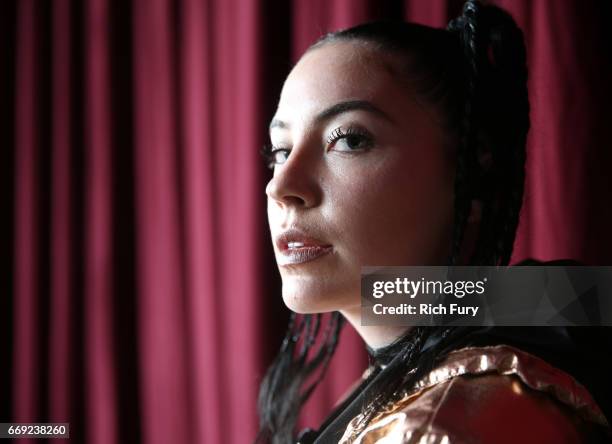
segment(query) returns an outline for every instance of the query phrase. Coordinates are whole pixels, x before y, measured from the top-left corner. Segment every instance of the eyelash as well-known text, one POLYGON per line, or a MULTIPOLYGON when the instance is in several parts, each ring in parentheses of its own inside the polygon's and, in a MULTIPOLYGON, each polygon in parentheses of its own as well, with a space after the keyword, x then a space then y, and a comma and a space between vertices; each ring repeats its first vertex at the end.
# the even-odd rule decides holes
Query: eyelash
POLYGON ((371 141, 371 137, 368 132, 360 128, 352 126, 349 126, 344 132, 341 126, 333 130, 331 134, 327 140, 327 144, 330 145, 335 144, 338 140, 352 136, 360 136, 369 142, 371 141))
MULTIPOLYGON (((326 142, 328 146, 335 144, 339 140, 353 136, 361 136, 366 142, 366 147, 360 149, 368 149, 372 142, 372 137, 367 131, 357 127, 350 126, 344 131, 342 127, 338 127, 332 131, 326 142)), ((276 164, 282 164, 275 161, 276 154, 280 152, 285 152, 288 157, 291 150, 287 148, 283 148, 275 147, 271 144, 266 144, 260 151, 260 153, 264 159, 268 168, 273 169, 276 164)), ((355 149, 356 152, 359 149, 355 149)))
POLYGON ((274 165, 278 164, 275 160, 276 153, 285 151, 287 156, 289 155, 290 149, 284 148, 277 148, 270 144, 265 144, 260 151, 260 155, 264 158, 267 168, 274 169, 274 165))

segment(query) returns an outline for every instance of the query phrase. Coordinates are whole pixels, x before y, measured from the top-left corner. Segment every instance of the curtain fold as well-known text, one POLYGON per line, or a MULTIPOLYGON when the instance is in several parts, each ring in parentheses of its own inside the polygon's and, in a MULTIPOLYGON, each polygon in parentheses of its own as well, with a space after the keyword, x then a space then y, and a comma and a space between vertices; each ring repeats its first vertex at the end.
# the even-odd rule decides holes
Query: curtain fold
MULTIPOLYGON (((8 278, 2 285, 2 348, 10 351, 0 374, 9 384, 10 393, 0 393, 0 422, 70 422, 72 442, 103 443, 252 443, 257 429, 256 401, 259 382, 280 345, 288 313, 283 307, 266 218, 265 184, 270 176, 257 152, 267 139, 267 125, 274 112, 285 75, 307 47, 325 32, 377 18, 405 19, 440 27, 461 10, 461 0, 326 1, 200 0, 20 0, 0 5, 1 53, 5 56, 2 110, 6 159, 11 165, 1 194, 10 229, 1 237, 11 239, 2 256, 8 278)), ((612 188, 609 117, 611 50, 605 40, 605 21, 611 11, 607 2, 499 0, 515 17, 527 36, 532 126, 529 137, 525 201, 512 263, 530 257, 538 259, 574 258, 589 264, 609 265, 612 242, 612 208, 607 195, 612 188)), ((346 327, 326 377, 305 408, 299 425, 317 427, 350 384, 361 375, 368 361, 362 341, 350 326, 346 327)))
POLYGON ((112 203, 113 197, 113 166, 111 111, 111 102, 108 92, 111 83, 110 74, 111 49, 109 45, 110 14, 108 1, 104 0, 93 0, 84 7, 86 51, 84 92, 86 99, 84 126, 85 140, 85 175, 86 179, 85 208, 85 263, 84 316, 86 328, 85 339, 86 348, 97 352, 86 354, 85 371, 85 385, 90 388, 86 405, 89 422, 86 435, 87 441, 96 444, 117 442, 118 432, 116 406, 118 402, 114 357, 116 353, 113 342, 113 314, 114 302, 111 296, 114 290, 112 262, 113 258, 112 225, 114 216, 112 203))
POLYGON ((173 42, 175 30, 172 10, 169 1, 133 1, 134 160, 135 174, 136 241, 138 329, 140 391, 142 403, 142 441, 152 443, 187 442, 191 432, 188 414, 191 410, 188 388, 186 353, 185 290, 182 277, 183 263, 181 252, 181 233, 180 199, 177 139, 179 105, 176 100, 175 57, 173 42))
MULTIPOLYGON (((71 220, 70 215, 72 203, 70 189, 71 181, 70 100, 71 96, 70 85, 70 4, 65 0, 59 0, 54 6, 51 19, 51 32, 54 37, 51 43, 52 58, 51 65, 51 143, 50 158, 52 201, 50 219, 50 294, 48 307, 49 325, 49 348, 48 352, 50 356, 69 356, 69 340, 71 331, 69 306, 74 295, 70 286, 70 263, 72 262, 70 244, 71 220)), ((69 417, 70 407, 70 398, 64 395, 70 392, 69 359, 50 359, 48 377, 49 398, 48 407, 51 420, 61 422, 61 418, 69 417)))
POLYGON ((37 397, 40 390, 40 380, 36 369, 40 367, 40 348, 36 339, 39 332, 39 326, 37 309, 39 304, 36 296, 40 288, 39 256, 38 252, 40 215, 38 206, 39 196, 36 182, 39 175, 38 134, 32 130, 31 125, 37 122, 36 114, 37 110, 36 97, 38 92, 36 74, 39 68, 37 64, 38 36, 34 2, 30 0, 19 3, 17 14, 16 47, 15 56, 17 100, 15 104, 15 145, 20 148, 15 151, 15 202, 14 287, 15 291, 14 310, 14 336, 13 379, 14 380, 13 411, 15 421, 25 421, 36 416, 37 397))
POLYGON ((212 137, 214 106, 211 84, 213 76, 210 62, 214 54, 211 39, 212 12, 204 3, 196 0, 191 0, 184 3, 181 13, 181 25, 180 66, 180 100, 185 104, 183 118, 180 122, 181 143, 185 146, 182 161, 183 175, 180 181, 184 191, 183 201, 185 210, 185 244, 192 246, 185 251, 186 291, 188 295, 189 354, 191 362, 193 412, 200 412, 194 416, 194 442, 223 442, 223 436, 221 426, 225 408, 221 381, 223 373, 219 364, 222 354, 220 341, 215 340, 222 326, 221 313, 217 304, 211 305, 211 299, 203 296, 217 294, 216 278, 218 270, 214 255, 217 221, 208 210, 214 206, 214 160, 211 154, 214 150, 207 149, 214 142, 212 137))

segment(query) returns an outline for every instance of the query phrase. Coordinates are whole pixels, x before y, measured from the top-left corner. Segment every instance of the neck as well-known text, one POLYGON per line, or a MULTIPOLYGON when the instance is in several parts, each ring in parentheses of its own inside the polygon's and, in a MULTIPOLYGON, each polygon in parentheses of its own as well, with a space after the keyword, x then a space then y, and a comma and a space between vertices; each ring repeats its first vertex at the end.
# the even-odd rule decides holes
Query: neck
POLYGON ((375 350, 386 346, 390 344, 400 337, 406 334, 412 327, 404 326, 365 326, 361 325, 361 306, 357 306, 339 311, 354 328, 370 348, 375 350))

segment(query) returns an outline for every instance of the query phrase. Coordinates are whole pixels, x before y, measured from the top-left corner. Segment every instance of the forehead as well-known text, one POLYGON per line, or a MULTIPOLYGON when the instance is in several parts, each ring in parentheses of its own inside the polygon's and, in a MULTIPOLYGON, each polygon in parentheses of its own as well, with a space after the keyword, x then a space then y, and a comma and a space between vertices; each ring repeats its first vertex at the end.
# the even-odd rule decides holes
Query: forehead
POLYGON ((307 52, 294 67, 286 80, 281 93, 277 115, 297 118, 301 116, 290 115, 298 112, 303 115, 347 99, 367 100, 380 105, 384 105, 392 111, 402 102, 406 102, 411 96, 409 89, 393 74, 389 56, 367 44, 356 42, 333 42, 307 52))

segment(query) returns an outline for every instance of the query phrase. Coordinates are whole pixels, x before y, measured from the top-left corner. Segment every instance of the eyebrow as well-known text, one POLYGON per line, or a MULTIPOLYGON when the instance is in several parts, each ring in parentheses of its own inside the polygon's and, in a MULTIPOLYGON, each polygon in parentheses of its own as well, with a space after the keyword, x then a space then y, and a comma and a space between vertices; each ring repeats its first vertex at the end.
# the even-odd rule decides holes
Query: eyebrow
MULTIPOLYGON (((392 121, 388 115, 370 102, 363 100, 350 100, 337 103, 325 109, 315 116, 314 122, 317 124, 336 116, 350 111, 359 110, 369 112, 390 121, 392 121)), ((269 128, 270 132, 274 128, 278 128, 285 129, 289 128, 289 124, 278 119, 273 119, 270 124, 269 128)))

